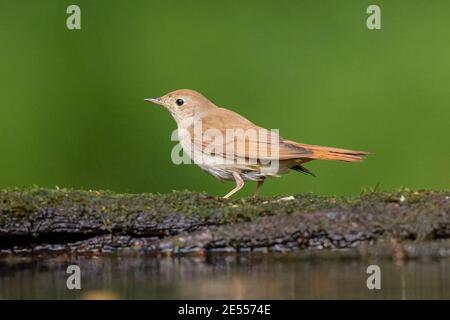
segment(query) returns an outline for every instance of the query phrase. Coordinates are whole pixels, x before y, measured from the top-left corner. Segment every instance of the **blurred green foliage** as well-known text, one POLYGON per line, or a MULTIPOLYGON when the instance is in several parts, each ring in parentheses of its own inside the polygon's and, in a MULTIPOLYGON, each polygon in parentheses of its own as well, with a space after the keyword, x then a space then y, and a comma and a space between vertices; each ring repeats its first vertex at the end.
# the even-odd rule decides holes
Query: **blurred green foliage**
MULTIPOLYGON (((261 126, 279 129, 283 137, 307 143, 373 151, 366 162, 359 164, 313 162, 306 166, 319 176, 315 178, 294 173, 267 182, 262 194, 267 195, 311 191, 323 194, 354 194, 378 184, 383 189, 405 186, 416 188, 448 188, 450 179, 450 120, 450 1, 376 1, 381 8, 382 30, 372 31, 366 28, 366 9, 373 1, 274 1, 217 1, 195 0, 122 1, 0 0, 0 151, 0 187, 32 185, 110 189, 121 192, 167 192, 173 189, 206 190, 211 193, 224 194, 232 187, 231 183, 222 184, 193 165, 175 166, 169 158, 173 144, 169 137, 176 125, 166 110, 143 103, 143 98, 159 96, 179 88, 199 90, 217 104, 239 112, 261 126), (75 3, 81 7, 82 30, 69 31, 66 27, 66 6, 75 3)), ((251 194, 255 186, 251 183, 241 195, 251 194)))

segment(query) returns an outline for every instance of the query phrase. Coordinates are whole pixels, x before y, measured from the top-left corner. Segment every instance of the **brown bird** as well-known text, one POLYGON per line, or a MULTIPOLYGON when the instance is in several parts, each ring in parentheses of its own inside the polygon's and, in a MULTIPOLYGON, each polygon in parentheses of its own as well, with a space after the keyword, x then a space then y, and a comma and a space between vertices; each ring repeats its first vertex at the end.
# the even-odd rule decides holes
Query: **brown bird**
POLYGON ((146 101, 164 106, 173 115, 178 127, 178 137, 183 150, 192 160, 204 170, 221 180, 234 180, 237 186, 223 197, 228 198, 244 186, 244 181, 249 180, 258 182, 254 196, 257 196, 267 176, 276 176, 287 173, 290 169, 315 176, 302 164, 314 160, 333 160, 351 162, 362 161, 367 152, 304 144, 284 139, 275 131, 261 128, 237 113, 217 106, 201 94, 192 90, 182 89, 167 94, 159 98, 144 99, 146 101))

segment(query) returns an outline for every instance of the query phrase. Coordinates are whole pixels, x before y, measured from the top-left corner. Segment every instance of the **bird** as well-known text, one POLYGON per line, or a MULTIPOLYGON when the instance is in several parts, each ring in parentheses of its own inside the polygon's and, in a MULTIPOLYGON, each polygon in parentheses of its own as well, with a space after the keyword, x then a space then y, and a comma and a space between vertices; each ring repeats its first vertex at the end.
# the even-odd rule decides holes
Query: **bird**
POLYGON ((177 124, 178 138, 183 151, 202 169, 220 180, 230 180, 235 182, 235 187, 222 198, 227 199, 243 188, 245 181, 257 181, 254 197, 258 196, 267 176, 277 177, 292 170, 316 176, 303 165, 314 160, 331 160, 349 162, 361 162, 369 152, 306 144, 285 139, 279 135, 278 130, 269 130, 258 126, 238 113, 223 107, 219 107, 199 92, 188 89, 181 89, 166 94, 158 98, 148 98, 144 101, 162 106, 170 112, 177 124))

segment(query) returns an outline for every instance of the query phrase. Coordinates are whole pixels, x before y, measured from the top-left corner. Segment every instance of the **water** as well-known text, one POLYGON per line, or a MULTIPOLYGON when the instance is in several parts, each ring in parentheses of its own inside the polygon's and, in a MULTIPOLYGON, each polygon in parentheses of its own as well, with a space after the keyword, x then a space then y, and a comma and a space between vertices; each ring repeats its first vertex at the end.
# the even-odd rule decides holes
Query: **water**
POLYGON ((218 255, 204 257, 160 258, 140 256, 128 257, 108 256, 78 257, 62 256, 44 259, 16 258, 0 258, 0 299, 58 299, 91 298, 95 295, 105 298, 109 297, 125 299, 450 299, 450 259, 414 260, 395 264, 389 260, 377 260, 353 258, 343 258, 333 253, 320 257, 298 254, 268 254, 232 256, 218 255), (368 290, 366 284, 367 276, 366 269, 369 264, 379 264, 382 273, 381 290, 368 290), (66 286, 66 267, 71 264, 78 264, 81 269, 81 290, 68 290, 66 286))

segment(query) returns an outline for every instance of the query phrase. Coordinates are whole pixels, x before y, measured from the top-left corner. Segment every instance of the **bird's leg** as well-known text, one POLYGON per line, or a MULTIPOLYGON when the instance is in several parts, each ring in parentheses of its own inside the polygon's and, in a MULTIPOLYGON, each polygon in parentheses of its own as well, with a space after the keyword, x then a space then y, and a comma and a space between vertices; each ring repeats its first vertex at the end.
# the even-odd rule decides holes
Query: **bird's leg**
POLYGON ((260 190, 264 183, 265 179, 263 177, 263 180, 257 181, 257 184, 256 189, 254 195, 254 197, 258 197, 259 193, 260 190))
POLYGON ((234 172, 233 171, 233 176, 235 180, 236 184, 236 187, 223 197, 225 199, 229 198, 232 195, 238 191, 244 186, 244 182, 240 175, 238 173, 234 172))

